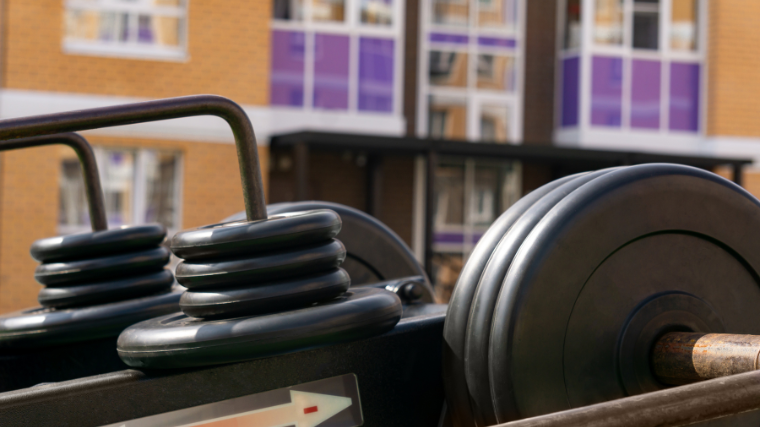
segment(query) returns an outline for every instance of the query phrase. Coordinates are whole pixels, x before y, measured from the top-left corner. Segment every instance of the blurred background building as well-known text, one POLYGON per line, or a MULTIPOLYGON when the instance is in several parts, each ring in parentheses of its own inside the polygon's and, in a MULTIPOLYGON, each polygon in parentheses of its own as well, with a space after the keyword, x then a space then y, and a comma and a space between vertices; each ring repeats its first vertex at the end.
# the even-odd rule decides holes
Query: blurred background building
MULTIPOLYGON (((760 43, 760 2, 723 0, 0 0, 0 117, 7 118, 209 92, 228 97, 241 104, 254 122, 270 203, 313 198, 334 201, 368 211, 393 228, 429 266, 441 298, 446 299, 464 261, 480 237, 497 216, 529 190, 573 170, 557 162, 531 162, 509 150, 478 151, 467 145, 480 143, 715 156, 760 159, 760 81, 755 50, 760 43), (428 139, 459 141, 435 156, 419 146, 428 139)), ((88 132, 84 134, 96 148, 111 226, 161 221, 171 232, 219 221, 243 208, 232 134, 220 118, 192 118, 88 132)), ((27 250, 35 239, 87 230, 89 222, 78 163, 70 149, 47 147, 0 154, 0 313, 34 305, 39 286, 33 280, 34 263, 27 250)), ((741 178, 747 189, 760 195, 760 175, 748 169, 741 178)))

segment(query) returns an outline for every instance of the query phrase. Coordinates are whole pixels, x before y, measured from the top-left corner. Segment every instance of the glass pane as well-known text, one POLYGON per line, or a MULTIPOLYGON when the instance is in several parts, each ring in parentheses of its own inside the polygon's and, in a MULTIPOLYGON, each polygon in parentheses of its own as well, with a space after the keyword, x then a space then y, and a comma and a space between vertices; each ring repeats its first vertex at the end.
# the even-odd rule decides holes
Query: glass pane
POLYGON ((312 20, 320 22, 340 22, 344 21, 345 0, 312 0, 312 20))
POLYGON ((510 139, 511 122, 510 117, 510 110, 507 106, 501 105, 482 105, 480 115, 480 139, 486 142, 507 143, 510 139))
POLYGON ((634 3, 633 26, 633 47, 640 49, 658 50, 659 44, 659 0, 636 0, 634 3))
POLYGON ((478 55, 477 70, 477 87, 481 89, 487 89, 510 92, 514 92, 516 75, 514 58, 510 56, 505 56, 485 54, 478 55))
POLYGON ((499 169, 495 167, 476 166, 475 171, 474 190, 470 198, 469 221, 473 226, 484 229, 491 225, 495 219, 497 214, 498 202, 497 198, 498 194, 499 169))
POLYGON ((289 106, 302 106, 304 94, 304 66, 305 40, 303 32, 274 30, 272 34, 272 54, 270 80, 270 105, 289 106))
POLYGON ((465 53, 457 52, 429 51, 429 77, 430 85, 434 86, 451 87, 459 87, 463 88, 467 87, 467 83, 468 55, 465 53))
POLYGON ((432 0, 432 19, 434 24, 465 27, 468 26, 469 12, 469 4, 468 0, 432 0))
POLYGON ((75 157, 62 160, 61 168, 61 174, 59 182, 60 199, 59 204, 59 226, 66 227, 70 227, 74 229, 78 227, 87 227, 90 221, 88 207, 85 195, 84 183, 80 163, 75 157))
POLYGON ((437 302, 444 303, 448 303, 450 299, 455 285, 464 264, 464 260, 462 254, 438 253, 432 257, 432 265, 433 275, 432 280, 435 285, 435 295, 437 302))
POLYGON ((274 0, 273 9, 273 18, 279 20, 288 20, 299 21, 303 20, 304 9, 303 8, 303 0, 274 0))
POLYGON ((349 36, 315 34, 314 71, 314 91, 313 104, 315 108, 336 109, 348 109, 349 57, 349 36))
POLYGON ((68 10, 65 16, 65 25, 66 37, 71 39, 88 40, 99 40, 99 33, 101 13, 91 11, 68 10))
POLYGON ((698 0, 672 0, 670 44, 671 50, 692 51, 697 49, 698 27, 698 0))
POLYGON ((581 34, 581 0, 567 0, 567 7, 565 17, 564 49, 580 48, 581 34))
POLYGON ((504 212, 522 197, 522 163, 514 161, 516 162, 508 162, 502 166, 502 170, 501 193, 499 213, 504 212))
POLYGON ((699 130, 700 96, 700 64, 676 63, 671 63, 670 76, 670 97, 669 120, 669 128, 673 130, 690 131, 695 132, 699 130))
POLYGON ((119 150, 102 150, 102 155, 99 160, 99 164, 105 201, 107 218, 110 227, 132 224, 132 209, 135 157, 133 151, 119 150))
POLYGON ((592 81, 591 121, 593 125, 620 127, 621 124, 622 108, 622 58, 593 56, 592 81))
MULTIPOLYGON (((443 228, 451 225, 460 226, 464 225, 464 169, 462 166, 439 166, 436 171, 435 203, 434 222, 436 229, 443 228)), ((441 241, 456 241, 456 238, 445 238, 441 241)))
POLYGON ((176 192, 178 165, 178 155, 171 153, 152 151, 145 152, 146 162, 145 166, 147 199, 144 222, 151 223, 159 222, 168 228, 176 228, 177 196, 176 192))
POLYGON ((633 60, 632 69, 631 110, 631 114, 630 119, 632 128, 639 128, 658 129, 660 125, 661 75, 661 63, 658 61, 642 60, 633 60))
POLYGON ((563 127, 578 126, 579 97, 580 59, 576 57, 562 59, 562 86, 561 123, 563 127))
POLYGON ((595 43, 605 45, 622 45, 623 39, 623 0, 595 0, 595 20, 593 32, 595 43))
POLYGON ((182 27, 182 20, 176 17, 160 16, 153 16, 153 30, 154 38, 153 42, 158 45, 167 46, 178 47, 180 43, 182 27))
POLYGON ((466 98, 445 97, 432 95, 429 98, 428 121, 428 135, 432 138, 462 140, 466 139, 466 119, 467 115, 466 98))
POLYGON ((155 38, 153 29, 152 18, 150 15, 139 15, 138 20, 138 26, 137 41, 141 43, 153 43, 155 38))
POLYGON ((388 26, 392 25, 393 11, 392 4, 393 6, 392 0, 361 0, 361 22, 367 24, 383 25, 388 26))
POLYGON ((515 29, 517 22, 517 8, 518 0, 479 0, 478 5, 478 26, 485 28, 515 29))
POLYGON ((361 37, 359 48, 360 53, 359 62, 358 109, 364 111, 392 112, 393 108, 394 76, 394 40, 390 39, 373 38, 361 37))

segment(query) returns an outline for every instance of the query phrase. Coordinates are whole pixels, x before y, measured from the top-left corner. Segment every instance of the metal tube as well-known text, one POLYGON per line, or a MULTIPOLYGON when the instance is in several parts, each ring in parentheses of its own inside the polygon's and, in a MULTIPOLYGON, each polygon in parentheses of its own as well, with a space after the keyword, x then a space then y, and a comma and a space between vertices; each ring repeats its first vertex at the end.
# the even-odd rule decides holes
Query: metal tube
POLYGON ((666 384, 679 385, 746 372, 758 369, 758 357, 760 357, 760 336, 746 335, 694 333, 675 332, 666 334, 657 341, 652 351, 652 366, 657 379, 666 384))
POLYGON ((88 204, 91 225, 94 232, 108 229, 102 188, 96 161, 92 148, 85 138, 75 133, 63 133, 43 136, 0 141, 0 151, 19 149, 58 144, 67 145, 74 150, 82 166, 83 178, 85 185, 85 192, 88 204))
POLYGON ((760 371, 750 372, 673 388, 584 407, 502 424, 497 427, 647 427, 671 427, 688 425, 760 409, 760 371))
POLYGON ((237 149, 247 220, 265 219, 267 216, 256 142, 253 128, 247 116, 241 107, 227 98, 211 95, 195 95, 122 105, 36 116, 0 120, 0 140, 77 131, 203 115, 215 115, 225 120, 230 126, 234 135, 237 149))

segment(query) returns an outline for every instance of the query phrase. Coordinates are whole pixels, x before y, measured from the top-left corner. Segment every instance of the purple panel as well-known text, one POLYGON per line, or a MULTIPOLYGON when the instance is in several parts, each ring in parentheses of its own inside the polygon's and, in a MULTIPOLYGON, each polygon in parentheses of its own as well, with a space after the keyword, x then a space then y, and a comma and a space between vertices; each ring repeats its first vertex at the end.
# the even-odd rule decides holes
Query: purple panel
POLYGON ((674 130, 691 131, 695 132, 699 130, 700 84, 700 68, 699 64, 686 63, 674 63, 671 64, 670 73, 670 93, 669 126, 670 130, 674 130))
POLYGON ((270 79, 270 104, 284 106, 303 106, 304 84, 304 64, 305 42, 304 33, 296 31, 286 31, 274 30, 272 34, 272 55, 270 79))
POLYGON ((359 110, 364 111, 393 112, 393 104, 394 41, 389 39, 361 37, 359 51, 359 63, 358 106, 359 110))
POLYGON ((482 37, 478 37, 478 44, 482 46, 495 47, 511 48, 515 48, 517 44, 515 39, 507 38, 482 37))
POLYGON ((580 62, 578 57, 563 59, 562 92, 562 118, 561 123, 563 127, 577 126, 579 121, 578 117, 579 105, 579 80, 580 62))
POLYGON ((349 57, 349 36, 315 34, 314 75, 314 91, 313 106, 317 108, 346 110, 348 105, 349 57))
POLYGON ((455 34, 439 33, 430 33, 429 38, 429 42, 448 43, 467 44, 469 41, 469 37, 466 35, 455 34))
POLYGON ((621 58, 612 57, 594 56, 592 62, 592 86, 591 109, 591 125, 620 127, 621 123, 622 109, 622 76, 623 62, 621 58))
POLYGON ((660 125, 661 72, 661 65, 660 61, 639 60, 633 60, 632 69, 631 110, 630 122, 632 128, 659 129, 660 125))
POLYGON ((459 233, 455 232, 434 232, 434 243, 455 244, 464 244, 464 236, 460 231, 459 233))

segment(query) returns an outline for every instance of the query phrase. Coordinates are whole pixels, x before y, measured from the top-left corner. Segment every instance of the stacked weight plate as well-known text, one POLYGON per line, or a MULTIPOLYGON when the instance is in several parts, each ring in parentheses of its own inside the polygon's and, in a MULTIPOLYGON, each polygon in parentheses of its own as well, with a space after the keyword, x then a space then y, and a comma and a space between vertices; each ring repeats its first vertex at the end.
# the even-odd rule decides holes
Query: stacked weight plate
MULTIPOLYGON (((669 331, 760 333, 760 313, 755 308, 760 302, 760 254, 751 244, 760 238, 760 202, 735 184, 709 172, 679 165, 652 164, 611 169, 567 177, 544 186, 520 200, 498 219, 475 249, 462 272, 450 304, 444 333, 446 344, 444 353, 446 392, 456 425, 491 425, 657 390, 666 387, 654 379, 649 363, 649 350, 658 337, 669 331)), ((720 425, 757 425, 759 414, 747 414, 722 421, 720 425)))
POLYGON ((377 334, 392 328, 401 317, 401 302, 395 294, 380 289, 358 289, 349 291, 350 277, 340 266, 347 255, 343 244, 334 238, 340 230, 341 220, 337 213, 327 209, 274 215, 265 220, 222 223, 181 232, 172 239, 171 249, 182 261, 176 269, 177 280, 187 288, 179 303, 184 314, 166 316, 137 324, 124 331, 118 341, 119 356, 130 366, 166 368, 215 364, 255 358, 377 334))

